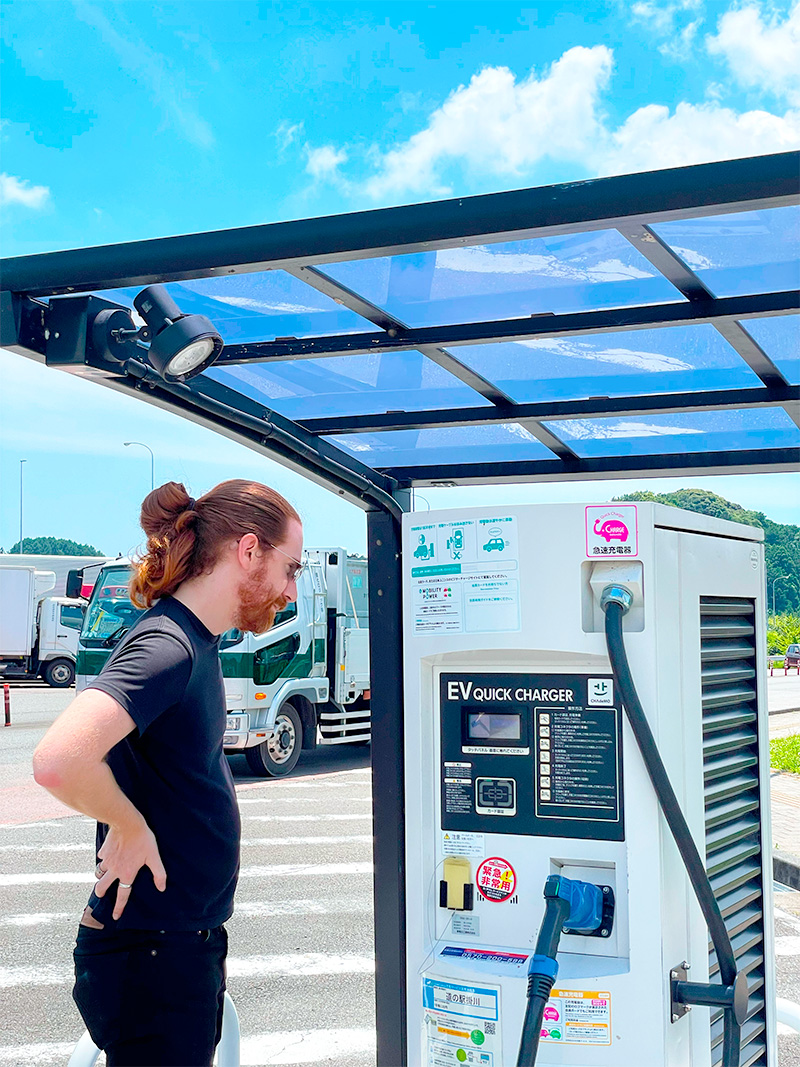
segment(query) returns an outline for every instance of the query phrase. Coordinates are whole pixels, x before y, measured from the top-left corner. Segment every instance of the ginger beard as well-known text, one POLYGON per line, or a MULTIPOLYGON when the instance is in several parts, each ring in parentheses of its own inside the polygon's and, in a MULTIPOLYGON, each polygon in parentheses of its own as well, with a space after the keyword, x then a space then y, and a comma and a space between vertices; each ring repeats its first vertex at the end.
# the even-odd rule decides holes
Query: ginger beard
POLYGON ((263 633, 270 629, 277 613, 290 602, 282 593, 278 594, 265 588, 266 582, 267 560, 263 559, 259 569, 248 577, 244 578, 239 588, 239 606, 233 625, 242 632, 263 633))

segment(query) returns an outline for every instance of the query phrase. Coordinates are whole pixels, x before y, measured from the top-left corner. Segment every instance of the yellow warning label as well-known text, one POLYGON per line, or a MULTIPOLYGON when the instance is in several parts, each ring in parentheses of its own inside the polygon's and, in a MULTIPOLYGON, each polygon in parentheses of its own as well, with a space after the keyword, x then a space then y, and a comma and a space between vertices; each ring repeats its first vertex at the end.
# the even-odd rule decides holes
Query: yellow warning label
POLYGON ((611 994, 607 991, 596 991, 553 989, 544 1011, 540 1040, 544 1042, 584 1045, 611 1045, 611 994))

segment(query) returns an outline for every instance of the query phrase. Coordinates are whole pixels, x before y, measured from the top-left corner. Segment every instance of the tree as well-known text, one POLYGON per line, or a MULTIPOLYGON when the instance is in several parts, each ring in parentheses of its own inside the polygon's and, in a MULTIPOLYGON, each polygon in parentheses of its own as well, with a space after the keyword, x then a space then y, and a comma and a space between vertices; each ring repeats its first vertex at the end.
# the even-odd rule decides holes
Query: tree
MULTIPOLYGON (((69 539, 57 538, 50 536, 30 538, 26 536, 23 540, 22 547, 25 554, 54 555, 101 556, 107 555, 89 544, 81 544, 69 539)), ((9 554, 20 554, 20 548, 19 541, 11 547, 9 554)))
POLYGON ((680 489, 670 493, 658 494, 650 492, 631 493, 614 499, 618 501, 650 501, 764 529, 766 573, 767 612, 772 612, 774 588, 776 613, 800 613, 800 526, 775 523, 761 512, 749 510, 714 493, 700 489, 680 489))
POLYGON ((789 644, 800 643, 800 615, 788 613, 770 616, 767 633, 768 654, 783 654, 789 644))

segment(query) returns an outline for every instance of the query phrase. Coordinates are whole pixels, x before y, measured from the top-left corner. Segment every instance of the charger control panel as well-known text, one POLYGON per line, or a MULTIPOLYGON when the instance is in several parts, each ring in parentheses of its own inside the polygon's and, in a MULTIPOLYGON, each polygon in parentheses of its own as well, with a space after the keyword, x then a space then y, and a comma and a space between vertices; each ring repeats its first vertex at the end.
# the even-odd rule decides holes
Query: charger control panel
POLYGON ((443 830, 501 833, 624 841, 621 711, 611 674, 443 674, 440 679, 441 739, 441 806, 443 830))

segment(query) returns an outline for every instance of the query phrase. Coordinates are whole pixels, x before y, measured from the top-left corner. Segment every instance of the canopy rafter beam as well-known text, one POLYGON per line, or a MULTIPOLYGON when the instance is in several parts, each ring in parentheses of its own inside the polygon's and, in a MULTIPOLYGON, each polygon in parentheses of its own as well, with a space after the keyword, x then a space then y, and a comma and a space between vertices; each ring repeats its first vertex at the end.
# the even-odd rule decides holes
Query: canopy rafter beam
MULTIPOLYGON (((800 296, 798 290, 696 301, 598 310, 583 312, 406 329, 399 331, 397 335, 366 333, 259 342, 226 346, 216 366, 375 353, 426 348, 430 346, 447 347, 553 338, 702 324, 797 313, 800 296)), ((776 369, 779 381, 785 380, 776 369)))
MULTIPOLYGON (((409 326, 312 266, 300 266, 287 271, 293 276, 386 331, 389 336, 395 336, 407 330, 409 326)), ((508 395, 475 371, 465 365, 450 353, 436 346, 423 346, 418 350, 425 356, 442 367, 455 377, 494 404, 513 402, 508 395)))
POLYGON ((633 475, 671 477, 764 473, 796 472, 798 456, 796 448, 749 450, 666 455, 582 458, 568 464, 556 459, 512 462, 381 468, 382 472, 394 478, 402 485, 416 487, 538 482, 618 479, 633 475))
POLYGON ((517 422, 525 424, 532 420, 538 422, 609 417, 630 417, 650 415, 789 406, 800 402, 800 386, 782 386, 616 397, 595 397, 584 399, 517 404, 492 412, 483 407, 409 412, 394 412, 377 415, 347 416, 298 420, 298 424, 314 435, 372 433, 396 430, 415 430, 456 426, 485 425, 517 422))

